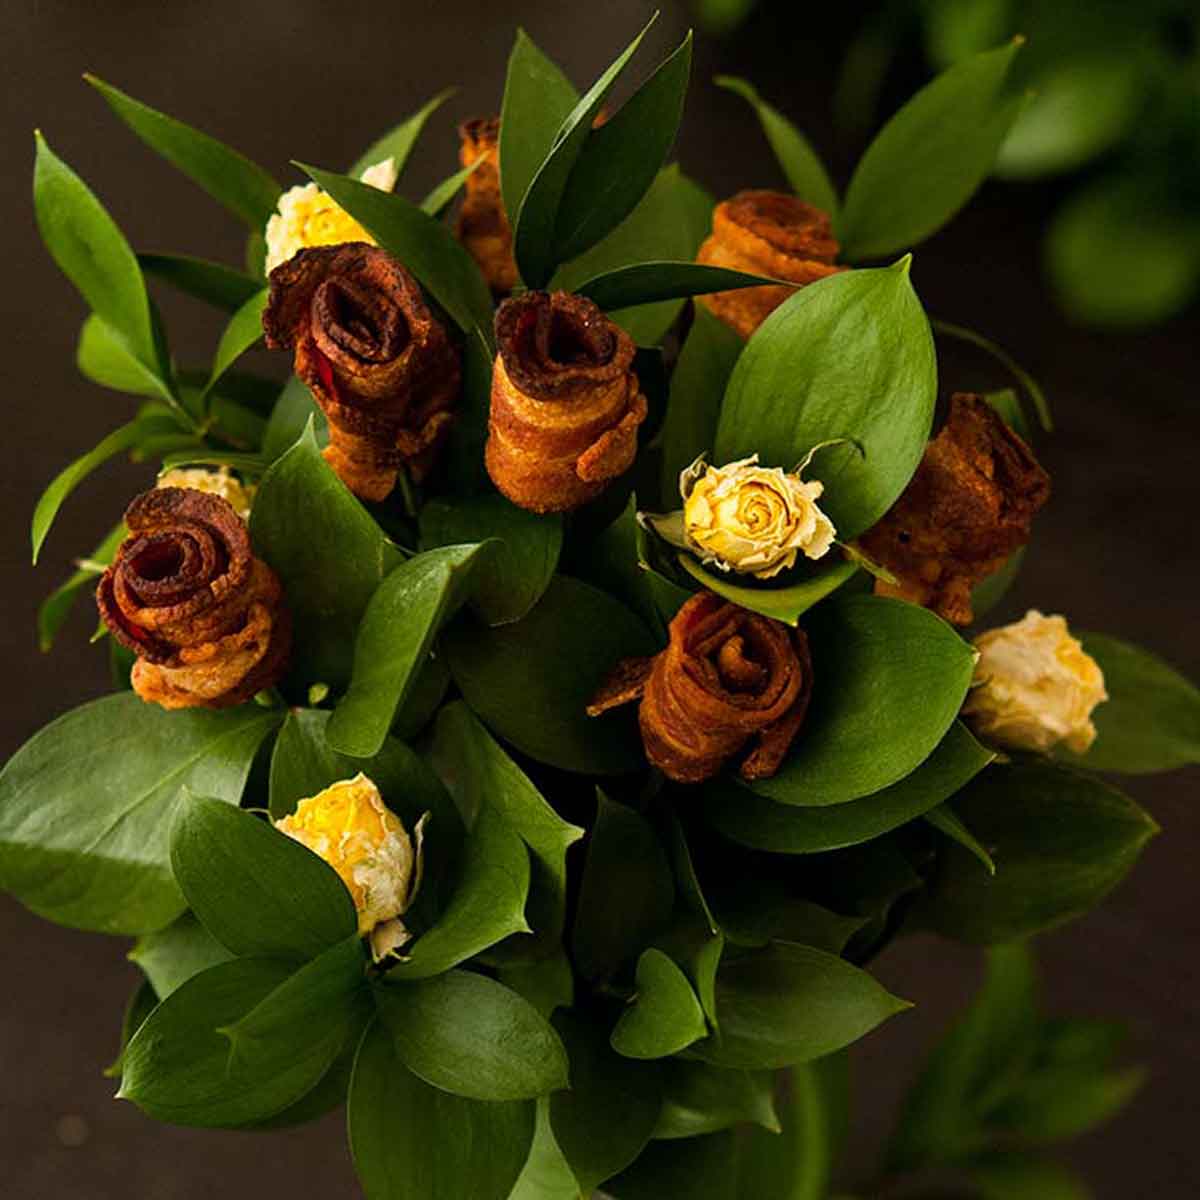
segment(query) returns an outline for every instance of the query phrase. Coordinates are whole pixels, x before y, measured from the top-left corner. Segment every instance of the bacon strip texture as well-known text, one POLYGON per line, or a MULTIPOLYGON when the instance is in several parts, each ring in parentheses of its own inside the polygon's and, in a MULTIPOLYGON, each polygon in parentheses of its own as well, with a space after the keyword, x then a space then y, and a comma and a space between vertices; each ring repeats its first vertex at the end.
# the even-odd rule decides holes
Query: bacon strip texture
POLYGON ((471 119, 459 126, 460 147, 459 158, 464 168, 484 160, 465 181, 463 201, 456 224, 456 236, 475 260, 493 292, 498 295, 508 295, 518 281, 518 274, 514 258, 512 231, 503 205, 499 169, 499 117, 471 119))
POLYGON ((792 281, 796 286, 771 285, 721 292, 698 298, 720 319, 743 338, 749 338, 770 313, 803 286, 845 269, 834 264, 840 246, 833 237, 830 218, 826 213, 788 194, 765 190, 743 190, 714 209, 712 234, 701 246, 696 257, 699 263, 792 281))
POLYGON ((132 672, 133 689, 142 699, 169 709, 194 707, 223 708, 242 703, 280 680, 291 646, 291 619, 275 572, 254 555, 246 526, 225 499, 188 488, 158 488, 137 496, 124 513, 129 533, 98 585, 97 600, 100 616, 117 641, 138 656, 132 672))
POLYGON ((494 367, 486 458, 487 470, 497 488, 515 504, 537 513, 571 510, 597 497, 609 482, 631 467, 637 451, 637 429, 647 414, 647 403, 632 365, 636 347, 626 332, 609 320, 590 300, 563 292, 528 292, 502 303, 494 320, 499 351, 494 367))
POLYGON ((813 669, 805 633, 725 601, 711 593, 701 593, 686 601, 670 624, 668 648, 652 658, 624 660, 607 679, 587 710, 592 717, 639 698, 639 724, 648 760, 671 779, 683 783, 697 783, 715 776, 726 762, 753 745, 738 767, 747 781, 775 775, 804 721, 812 693, 813 669))
POLYGON ((948 419, 940 432, 928 445, 915 475, 892 509, 858 540, 863 550, 897 577, 896 585, 877 579, 875 591, 931 608, 949 622, 964 626, 973 620, 971 589, 994 572, 1029 539, 1032 519, 1050 496, 1050 478, 1025 442, 980 395, 957 393, 951 399, 948 419))
POLYGON ((386 251, 362 242, 305 249, 271 272, 269 297, 263 320, 268 348, 294 350, 294 371, 307 385, 329 421, 330 441, 324 457, 347 486, 363 500, 380 501, 392 492, 402 467, 418 482, 428 474, 451 423, 461 387, 460 356, 441 323, 432 315, 414 278, 386 251))

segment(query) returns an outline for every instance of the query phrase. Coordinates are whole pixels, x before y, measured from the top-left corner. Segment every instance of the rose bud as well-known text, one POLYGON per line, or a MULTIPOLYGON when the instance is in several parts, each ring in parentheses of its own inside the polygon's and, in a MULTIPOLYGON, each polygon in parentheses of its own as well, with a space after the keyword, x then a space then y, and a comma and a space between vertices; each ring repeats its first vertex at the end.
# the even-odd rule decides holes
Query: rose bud
POLYGON ((381 249, 359 243, 303 251, 272 273, 263 324, 268 348, 294 348, 294 371, 308 386, 329 421, 330 442, 323 454, 332 468, 354 493, 365 500, 380 501, 391 493, 402 468, 419 482, 428 473, 452 420, 461 382, 459 353, 429 309, 415 280, 397 260, 381 249))
POLYGON ((376 785, 361 772, 353 778, 334 783, 315 796, 301 800, 294 813, 275 822, 277 828, 318 855, 334 869, 351 894, 358 916, 358 934, 369 937, 375 961, 401 948, 411 937, 400 918, 414 902, 421 881, 423 832, 428 813, 419 820, 410 838, 401 820, 386 807, 376 785))
POLYGON ((633 340, 588 299, 563 292, 550 293, 531 291, 503 302, 494 320, 499 351, 494 367, 486 458, 487 470, 497 488, 515 504, 537 513, 571 510, 597 497, 609 482, 631 467, 637 451, 637 428, 647 415, 647 404, 632 366, 635 350, 633 340))
POLYGON ((138 656, 132 672, 132 687, 142 699, 170 709, 192 707, 221 708, 242 703, 279 681, 291 646, 291 623, 278 578, 266 564, 254 556, 246 526, 226 500, 193 489, 161 488, 141 494, 129 505, 124 518, 129 534, 101 579, 96 595, 101 618, 117 641, 138 656))
POLYGON ((248 520, 256 487, 242 482, 231 474, 225 466, 217 470, 201 468, 175 468, 163 472, 156 481, 156 488, 186 488, 218 496, 226 501, 243 521, 248 520))
MULTIPOLYGON (((314 183, 292 187, 280 196, 276 212, 269 219, 265 230, 266 252, 265 270, 268 275, 277 267, 290 259, 303 248, 358 242, 374 243, 372 237, 357 221, 314 183)), ((380 190, 389 192, 394 188, 398 173, 394 157, 390 157, 362 171, 361 181, 380 190)))
POLYGON ((781 469, 759 467, 757 455, 716 468, 699 460, 681 474, 681 493, 684 500, 683 527, 686 543, 707 564, 766 580, 794 566, 799 552, 814 560, 826 554, 836 537, 833 524, 816 503, 824 491, 820 481, 803 482, 800 470, 790 475, 781 469))
POLYGON ((464 198, 456 225, 456 236, 475 260, 493 292, 502 296, 510 293, 519 279, 513 254, 512 231, 504 209, 499 172, 499 117, 473 119, 459 126, 461 164, 464 168, 483 161, 466 179, 464 198))
POLYGON ((1029 537, 1033 517, 1049 497, 1049 477, 1028 446, 980 395, 957 393, 951 399, 949 417, 939 434, 929 443, 916 473, 892 509, 858 540, 862 550, 894 576, 897 583, 876 580, 876 592, 926 606, 957 626, 972 622, 971 588, 996 571, 1029 537))
POLYGON ((1030 610, 1021 621, 980 634, 974 643, 979 652, 973 686, 961 711, 980 737, 1008 748, 1046 752, 1061 743, 1078 755, 1087 751, 1097 734, 1090 717, 1095 707, 1108 698, 1101 668, 1070 633, 1065 619, 1030 610))
POLYGON ((769 285, 716 293, 698 298, 717 317, 743 338, 749 338, 762 322, 798 288, 845 269, 833 264, 839 249, 828 214, 788 194, 765 190, 746 190, 714 208, 712 233, 696 254, 699 263, 792 281, 797 286, 769 285))
POLYGON ((681 783, 698 783, 717 774, 726 761, 740 754, 752 741, 756 744, 740 763, 740 775, 749 780, 771 777, 778 770, 806 715, 813 684, 813 673, 806 635, 798 630, 720 599, 711 593, 701 593, 686 601, 670 624, 668 648, 653 658, 625 660, 605 682, 587 710, 592 717, 640 697, 639 723, 648 760, 670 778, 681 783))

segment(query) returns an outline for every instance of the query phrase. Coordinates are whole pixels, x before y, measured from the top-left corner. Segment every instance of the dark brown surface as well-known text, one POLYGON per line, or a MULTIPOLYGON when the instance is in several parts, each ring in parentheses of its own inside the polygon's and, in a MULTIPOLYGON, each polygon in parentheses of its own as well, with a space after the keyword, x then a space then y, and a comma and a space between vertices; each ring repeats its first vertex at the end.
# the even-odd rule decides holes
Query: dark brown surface
MULTIPOLYGON (((137 247, 236 259, 241 234, 231 218, 132 139, 78 77, 85 68, 231 141, 293 183, 288 158, 341 166, 382 130, 448 81, 465 85, 418 150, 407 186, 415 196, 455 167, 457 119, 496 109, 513 25, 520 19, 581 83, 601 69, 653 5, 636 0, 610 0, 590 8, 547 1, 510 6, 474 2, 321 4, 308 0, 260 0, 259 4, 17 3, 4 3, 4 311, 7 418, 0 486, 3 490, 4 699, 0 751, 6 754, 51 717, 106 688, 104 658, 85 644, 94 616, 80 612, 49 660, 38 655, 33 632, 35 605, 149 478, 149 469, 116 465, 87 483, 68 504, 35 572, 28 567, 28 514, 49 477, 131 412, 133 403, 80 380, 71 361, 82 304, 38 245, 26 189, 35 123, 104 198, 137 247)), ((1199 678, 1196 545, 1200 328, 1193 314, 1149 335, 1100 337, 1068 328, 1047 298, 1039 273, 1037 234, 1049 207, 1044 192, 990 185, 974 208, 918 254, 913 276, 930 310, 993 334, 1044 380, 1056 406, 1060 431, 1038 447, 1054 478, 1055 496, 1038 521, 1026 571, 999 617, 1018 616, 1031 604, 1148 645, 1199 678)), ((112 1057, 121 1006, 136 977, 122 943, 57 929, 0 900, 0 1194, 7 1200, 224 1200, 276 1195, 355 1197, 339 1118, 297 1132, 258 1136, 166 1129, 117 1102, 99 1069, 112 1057)), ((1200 1170, 1195 1089, 1200 1050, 1196 955, 1200 930, 1192 851, 1199 832, 1193 771, 1129 784, 1166 829, 1129 880, 1099 912, 1043 941, 1050 1001, 1065 1011, 1128 1016, 1153 1076, 1130 1112, 1072 1151, 1101 1200, 1194 1197, 1200 1170)), ((700 47, 681 160, 719 195, 781 182, 742 102, 706 84, 716 69, 746 73, 829 147, 827 101, 837 49, 812 31, 812 6, 789 4, 759 17, 730 44, 700 47)), ((864 1145, 877 1137, 914 1060, 973 984, 977 954, 924 938, 897 947, 879 968, 888 983, 919 1004, 863 1045, 855 1140, 864 1145)), ((196 304, 165 304, 176 353, 184 362, 211 354, 221 322, 196 304)), ((997 384, 966 359, 942 359, 946 389, 997 384)), ((684 25, 681 10, 669 5, 655 47, 684 25)))

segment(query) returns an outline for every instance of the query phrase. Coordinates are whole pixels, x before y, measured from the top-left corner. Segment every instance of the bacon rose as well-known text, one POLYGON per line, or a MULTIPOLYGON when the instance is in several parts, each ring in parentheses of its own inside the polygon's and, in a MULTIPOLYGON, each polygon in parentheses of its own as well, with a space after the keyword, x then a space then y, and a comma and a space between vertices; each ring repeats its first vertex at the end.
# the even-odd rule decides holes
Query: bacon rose
POLYGON ((512 231, 504 209, 499 172, 499 117, 470 119, 459 126, 461 164, 465 169, 482 159, 482 163, 466 178, 464 198, 456 226, 456 236, 474 259, 494 293, 504 296, 511 292, 518 278, 513 252, 512 231))

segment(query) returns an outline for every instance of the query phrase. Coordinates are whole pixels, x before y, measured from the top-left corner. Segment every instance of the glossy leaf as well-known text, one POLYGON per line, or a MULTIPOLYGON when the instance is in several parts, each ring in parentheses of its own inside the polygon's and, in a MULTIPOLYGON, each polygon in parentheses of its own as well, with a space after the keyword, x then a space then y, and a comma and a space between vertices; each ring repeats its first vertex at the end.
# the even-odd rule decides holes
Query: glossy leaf
POLYGON ((1015 40, 1005 46, 976 55, 948 69, 909 100, 882 129, 862 157, 849 184, 837 228, 846 259, 853 261, 883 256, 915 245, 942 227, 965 204, 991 170, 998 151, 1024 104, 1023 98, 1010 93, 1006 85, 1009 68, 1021 41, 1015 40))
POLYGON ((739 1124, 755 1124, 775 1134, 781 1130, 773 1098, 774 1078, 771 1073, 719 1068, 700 1061, 673 1057, 663 1063, 664 1099, 659 1121, 654 1132, 655 1139, 689 1138, 726 1129, 739 1124))
POLYGON ((420 206, 423 212, 438 218, 453 201, 465 184, 467 179, 485 163, 486 159, 481 157, 469 165, 452 174, 432 189, 421 202, 420 206))
POLYGON ((1082 757, 1063 750, 1058 753, 1063 762, 1092 769, 1136 773, 1168 770, 1200 762, 1200 689, 1156 656, 1135 646, 1106 635, 1088 633, 1081 636, 1085 650, 1095 658, 1103 672, 1109 699, 1094 711, 1093 717, 1098 738, 1082 757))
POLYGON ((539 603, 520 622, 493 629, 459 627, 449 631, 443 640, 452 673, 467 702, 492 731, 536 760, 569 770, 592 774, 611 774, 636 769, 644 761, 641 742, 628 712, 614 712, 595 719, 586 716, 586 706, 606 674, 625 656, 652 654, 657 648, 645 627, 624 607, 601 591, 562 575, 555 576, 539 603))
POLYGON ((527 1000, 539 1012, 548 1019, 557 1009, 570 1007, 574 998, 574 983, 571 964, 560 947, 552 956, 527 962, 516 962, 501 967, 498 974, 500 981, 527 1000))
POLYGON ((253 231, 262 231, 283 189, 268 173, 244 156, 215 139, 138 101, 92 75, 85 75, 85 79, 97 89, 114 112, 143 141, 237 216, 253 231))
POLYGON ((417 111, 372 143, 348 170, 347 174, 357 179, 368 168, 390 157, 394 159, 397 175, 402 174, 413 149, 430 117, 456 92, 456 88, 447 88, 436 94, 417 111))
POLYGON ((994 875, 996 871, 996 865, 988 851, 962 822, 948 802, 927 811, 923 817, 928 823, 975 856, 988 873, 994 875))
POLYGON ((599 792, 598 809, 588 848, 572 940, 576 969, 585 980, 608 976, 642 947, 665 926, 670 917, 674 898, 674 885, 669 864, 651 825, 642 815, 627 806, 611 800, 599 792))
POLYGON ((263 337, 262 316, 269 295, 265 287, 252 295, 232 316, 221 337, 214 359, 210 376, 202 391, 202 397, 207 397, 217 385, 221 378, 239 358, 263 337))
POLYGON ((930 756, 955 720, 973 675, 975 652, 951 627, 927 610, 904 602, 870 596, 849 596, 814 608, 805 624, 813 657, 814 692, 805 723, 781 769, 772 777, 751 783, 752 790, 779 803, 806 806, 836 805, 873 795, 905 778, 930 756))
POLYGON ((802 200, 834 216, 838 207, 837 192, 824 165, 804 134, 778 110, 766 102, 750 82, 736 76, 720 75, 713 80, 716 84, 742 97, 754 108, 769 143, 792 191, 802 200))
POLYGON ((503 1101, 537 1098, 568 1085, 567 1054, 551 1024, 515 992, 485 976, 457 969, 432 979, 376 989, 377 1006, 399 1058, 416 1076, 446 1092, 478 1100, 503 1101))
POLYGON ((574 290, 579 294, 587 297, 605 311, 708 293, 758 286, 774 281, 766 277, 720 267, 690 262, 657 260, 624 266, 582 282, 574 290))
POLYGON ((200 923, 191 912, 184 914, 166 928, 140 937, 127 956, 143 970, 159 999, 165 999, 190 979, 211 967, 230 960, 232 956, 200 923))
POLYGON ((261 289, 261 282, 239 271, 221 264, 190 256, 154 254, 139 254, 137 258, 140 266, 146 274, 166 282, 186 294, 231 313, 235 312, 261 289))
POLYGON ((348 1100, 349 1139, 355 1170, 367 1200, 451 1200, 506 1200, 525 1162, 533 1138, 535 1107, 532 1101, 482 1102, 456 1096, 426 1084, 405 1068, 397 1056, 392 1039, 382 1021, 376 1020, 363 1037, 355 1063, 348 1100))
POLYGON ((517 507, 496 492, 426 503, 419 514, 422 549, 495 540, 498 544, 493 545, 472 570, 470 606, 487 625, 499 625, 522 619, 543 594, 557 566, 562 543, 562 518, 556 514, 538 515, 517 507))
POLYGON ((695 1048, 701 1057, 717 1065, 748 1069, 774 1068, 810 1061, 847 1046, 910 1005, 887 992, 872 976, 834 955, 811 947, 779 942, 764 949, 723 963, 717 975, 717 1002, 721 1025, 719 1036, 695 1048))
POLYGON ((1101 782, 1061 769, 1040 765, 1012 766, 992 765, 955 798, 955 809, 976 837, 989 850, 999 869, 994 877, 981 870, 973 855, 957 846, 948 846, 921 917, 945 936, 969 942, 992 943, 1023 937, 1074 918, 1097 904, 1124 876, 1158 827, 1150 817, 1128 797, 1101 782))
POLYGON ((37 620, 39 647, 44 653, 50 650, 79 597, 96 586, 100 572, 96 568, 108 564, 127 534, 123 522, 113 529, 70 577, 45 599, 39 607, 37 620))
POLYGON ((82 326, 76 352, 76 365, 84 376, 103 387, 128 394, 153 398, 165 398, 164 385, 156 374, 139 360, 130 348, 130 343, 94 312, 86 318, 82 326))
POLYGON ((336 687, 349 681, 355 632, 368 603, 381 581, 402 561, 402 555, 323 459, 310 423, 300 441, 275 462, 265 476, 256 495, 249 525, 256 552, 280 575, 294 623, 294 647, 289 673, 304 683, 321 681, 336 687))
POLYGON ((704 786, 703 803, 707 821, 724 835, 745 846, 776 853, 802 854, 817 853, 854 845, 882 835, 937 808, 974 778, 996 755, 982 745, 956 720, 930 756, 908 775, 888 787, 857 800, 816 809, 781 803, 759 796, 731 779, 717 778, 704 786))
POLYGON ((72 710, 35 734, 9 761, 0 777, 0 885, 37 914, 64 925, 106 933, 141 934, 165 927, 183 912, 186 902, 173 877, 168 856, 168 833, 186 788, 237 804, 259 745, 278 722, 280 714, 251 706, 219 711, 168 712, 126 693, 107 697, 72 710))
POLYGON ((681 121, 692 61, 692 35, 689 31, 683 42, 613 116, 587 137, 566 182, 554 222, 554 251, 557 261, 568 261, 599 242, 633 211, 650 186, 669 153, 681 121))
POLYGON ((636 992, 630 1006, 622 1014, 611 1036, 611 1044, 618 1053, 630 1058, 647 1059, 666 1058, 707 1035, 708 1030, 700 1003, 682 970, 662 951, 650 947, 639 956, 636 972, 636 992))
POLYGON ((262 452, 267 462, 273 462, 289 450, 304 433, 310 419, 314 425, 314 435, 320 447, 328 442, 327 422, 308 388, 299 377, 292 375, 281 391, 270 415, 263 439, 262 452))
POLYGON ((548 1100, 542 1099, 537 1102, 537 1116, 534 1137, 527 1160, 508 1200, 579 1200, 580 1192, 574 1176, 555 1139, 550 1120, 548 1100))
POLYGON ((854 561, 845 561, 815 569, 816 573, 800 582, 773 588, 756 588, 730 582, 737 575, 727 575, 704 569, 690 554, 682 553, 677 556, 678 564, 706 590, 713 592, 739 606, 793 626, 798 626, 800 616, 845 584, 860 568, 854 561))
POLYGON ((835 524, 840 541, 849 541, 877 521, 903 491, 921 459, 930 432, 936 392, 936 366, 928 322, 908 279, 908 258, 889 268, 844 272, 802 289, 774 311, 752 337, 733 370, 722 407, 713 460, 723 464, 758 452, 764 465, 794 469, 815 446, 838 438, 851 442, 820 451, 807 474, 825 484, 821 505, 835 524))

